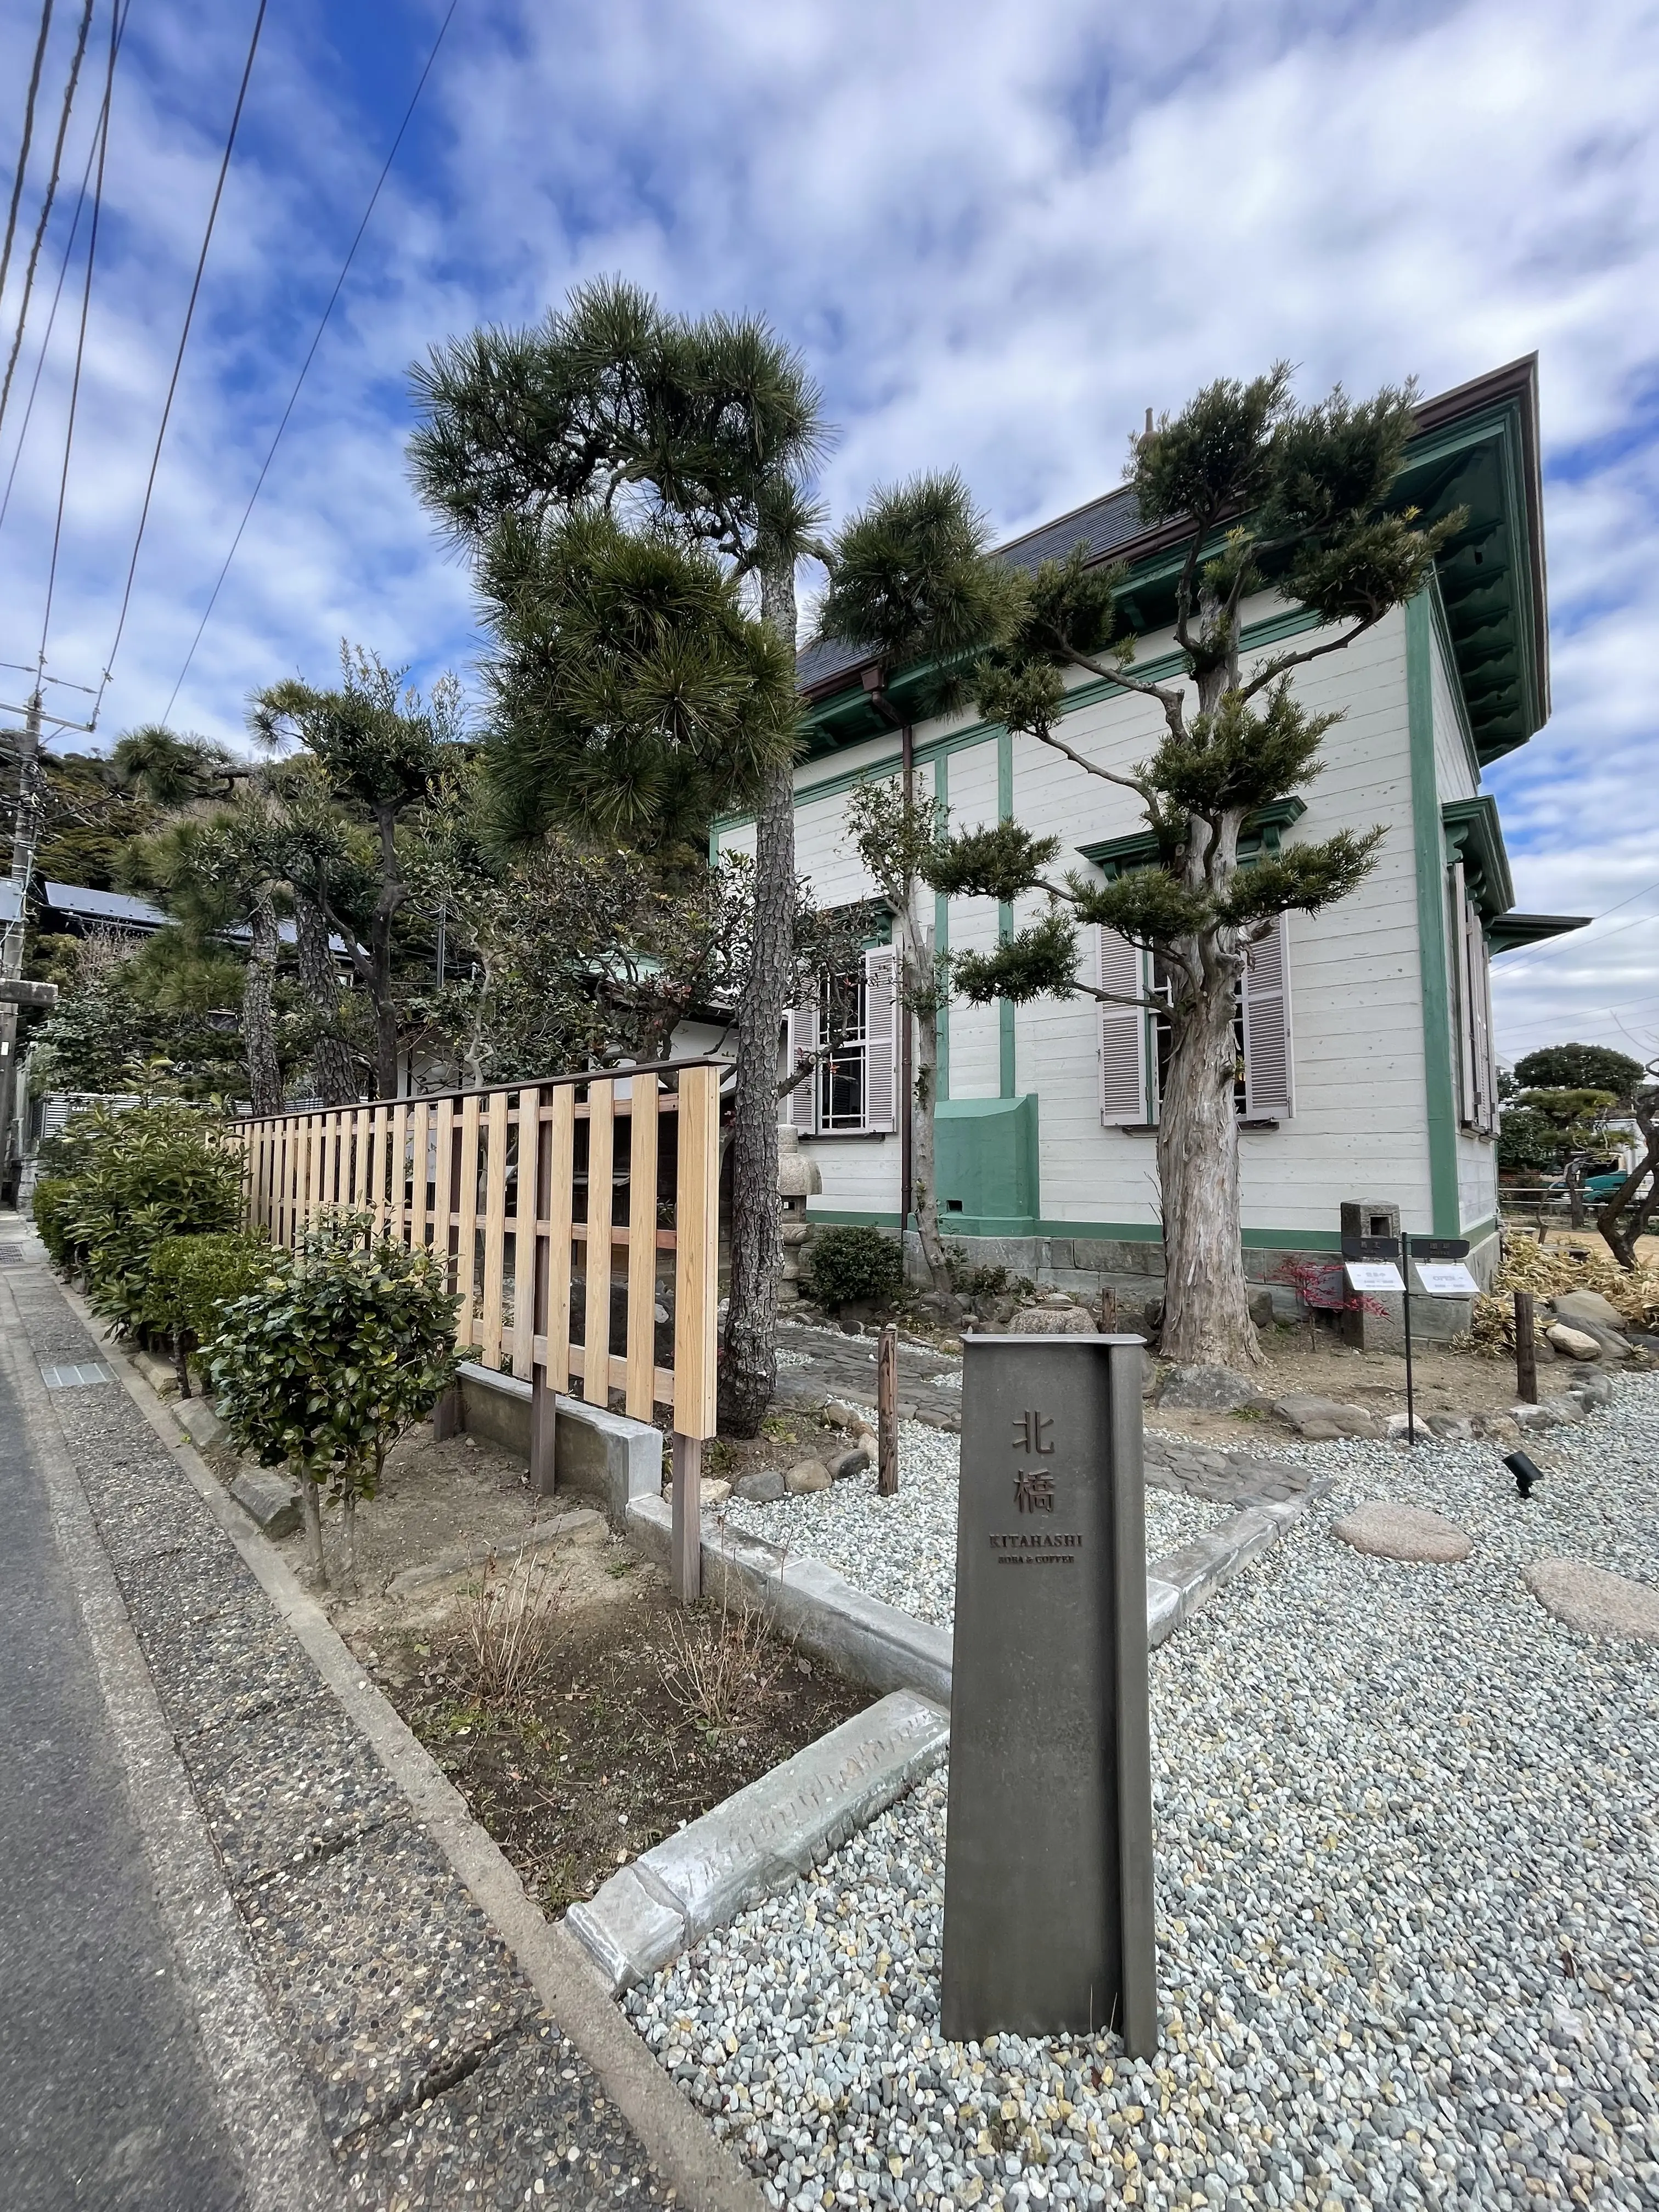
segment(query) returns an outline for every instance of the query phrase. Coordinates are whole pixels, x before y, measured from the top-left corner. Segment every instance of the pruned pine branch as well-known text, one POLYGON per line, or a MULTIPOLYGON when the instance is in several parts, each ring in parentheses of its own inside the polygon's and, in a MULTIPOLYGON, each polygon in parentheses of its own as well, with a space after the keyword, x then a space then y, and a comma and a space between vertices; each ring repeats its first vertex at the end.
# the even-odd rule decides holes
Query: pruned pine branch
POLYGON ((1150 805, 1155 795, 1150 785, 1139 777, 1124 775, 1091 761, 1059 738, 1050 730, 1038 730, 1030 732, 1090 775, 1134 792, 1150 805))

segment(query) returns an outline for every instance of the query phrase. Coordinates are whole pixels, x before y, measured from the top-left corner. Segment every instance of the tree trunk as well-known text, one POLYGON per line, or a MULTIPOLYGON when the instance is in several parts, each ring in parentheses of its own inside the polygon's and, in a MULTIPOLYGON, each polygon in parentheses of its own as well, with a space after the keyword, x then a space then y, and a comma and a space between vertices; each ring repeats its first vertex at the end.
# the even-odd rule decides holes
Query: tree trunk
POLYGON ((1262 1355, 1249 1312, 1240 1237, 1237 1127, 1233 1101, 1237 1059, 1232 975, 1224 961, 1218 961, 1206 984, 1175 1009, 1170 1059, 1161 1104, 1158 1140, 1166 1273, 1160 1348, 1165 1356, 1182 1363, 1220 1364, 1244 1371, 1261 1364, 1262 1355))
POLYGON ((912 1097, 902 1102, 902 1110, 912 1114, 911 1202, 917 1220, 919 1241, 933 1291, 945 1292, 951 1289, 951 1272, 939 1230, 936 1162, 935 1112, 937 1096, 939 1023, 932 960, 927 939, 909 916, 905 926, 904 981, 916 1002, 913 1008, 900 1005, 898 1019, 915 1022, 912 1097))
POLYGON ((1622 1268, 1632 1272, 1637 1265, 1636 1244, 1644 1232, 1647 1217, 1659 1200, 1659 1100, 1650 1109, 1638 1102, 1635 1116, 1647 1146, 1644 1156, 1618 1190, 1611 1194, 1598 1214, 1597 1227, 1622 1268), (1638 1199, 1644 1182, 1650 1174, 1655 1181, 1644 1201, 1638 1199))
POLYGON ((313 1046, 313 1082, 315 1093, 325 1107, 337 1107, 356 1101, 358 1085, 351 1053, 339 1030, 341 994, 330 948, 328 925, 320 908, 295 890, 296 957, 301 985, 320 1021, 313 1046))
POLYGON ((307 1567, 316 1588, 326 1587, 328 1579, 323 1545, 319 1494, 317 1484, 307 1476, 301 1476, 301 1495, 307 1567))
POLYGON ((190 1399, 192 1395, 189 1371, 186 1339, 188 1332, 181 1327, 171 1331, 171 1346, 176 1376, 179 1382, 181 1399, 190 1399))
MULTIPOLYGON (((777 1054, 793 969, 793 919, 796 897, 793 770, 786 765, 775 775, 763 795, 757 818, 750 972, 737 1016, 738 1054, 732 1144, 730 1288, 720 1365, 718 1409, 720 1431, 744 1439, 756 1436, 775 1389, 775 1328, 782 1255, 778 1171, 777 1054)), ((793 652, 796 612, 793 567, 781 566, 763 573, 763 615, 793 652)))
POLYGON ((1575 1231, 1581 1231, 1585 1224, 1583 1162, 1569 1162, 1565 1173, 1571 1228, 1575 1231))
POLYGON ((342 1499, 342 1523, 346 1572, 351 1587, 355 1591, 358 1587, 356 1527, 356 1492, 349 1474, 342 1499))
POLYGON ((274 976, 278 951, 278 938, 272 896, 268 890, 261 893, 252 910, 251 952, 245 976, 242 1000, 242 1025, 252 1110, 254 1115, 271 1115, 281 1109, 283 1085, 276 1047, 272 1001, 274 976))

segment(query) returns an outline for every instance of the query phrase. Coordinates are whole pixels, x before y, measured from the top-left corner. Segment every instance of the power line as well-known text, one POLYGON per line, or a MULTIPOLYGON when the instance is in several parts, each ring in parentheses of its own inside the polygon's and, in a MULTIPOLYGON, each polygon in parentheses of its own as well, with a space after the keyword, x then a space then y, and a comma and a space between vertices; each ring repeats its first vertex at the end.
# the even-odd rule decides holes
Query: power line
POLYGON ((43 10, 26 101, 24 124, 3 242, 0 249, 0 294, 3 294, 9 268, 32 140, 35 107, 55 0, 44 0, 43 10))
POLYGON ((87 197, 98 148, 101 118, 99 124, 95 124, 54 293, 14 452, 3 495, 0 496, 0 527, 3 524, 40 381, 87 197))
POLYGON ((64 98, 49 176, 28 258, 17 321, 0 396, 0 425, 3 425, 18 356, 21 350, 39 258, 53 208, 67 132, 96 0, 85 0, 64 98))
POLYGON ((98 133, 96 173, 87 261, 50 561, 38 665, 44 667, 75 429, 98 234, 112 98, 112 82, 120 35, 131 0, 112 0, 110 49, 98 133))
MULTIPOLYGON (((1511 980, 1532 972, 1533 963, 1565 950, 1583 950, 1583 945, 1577 934, 1573 933, 1533 953, 1526 964, 1504 971, 1511 980)), ((1641 898, 1659 889, 1659 881, 1640 888, 1594 919, 1596 923, 1641 898)), ((1644 915, 1607 934, 1609 939, 1655 917, 1644 915)), ((1608 939, 1591 940, 1598 945, 1608 939)))
POLYGON ((147 483, 114 636, 99 687, 99 704, 108 683, 124 630, 161 456, 214 229, 264 19, 267 0, 259 0, 236 101, 228 131, 150 465, 147 483))
POLYGON ((167 721, 237 550, 328 322, 459 1, 452 0, 416 85, 307 352, 184 662, 161 719, 164 726, 167 721))

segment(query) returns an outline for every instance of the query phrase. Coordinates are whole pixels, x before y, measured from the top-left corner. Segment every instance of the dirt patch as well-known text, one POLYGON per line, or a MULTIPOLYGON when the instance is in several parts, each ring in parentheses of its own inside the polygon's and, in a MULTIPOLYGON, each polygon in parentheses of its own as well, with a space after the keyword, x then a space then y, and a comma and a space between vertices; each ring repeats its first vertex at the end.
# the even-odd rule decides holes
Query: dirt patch
MULTIPOLYGON (((705 1447, 703 1475, 734 1484, 746 1475, 765 1472, 783 1473, 808 1459, 830 1460, 848 1450, 854 1439, 848 1432, 825 1425, 809 1407, 792 1406, 765 1416, 759 1437, 747 1441, 719 1437, 705 1447)), ((870 1408, 867 1418, 873 1429, 876 1414, 870 1408)))
POLYGON ((756 1621, 702 1606, 688 1613, 672 1605, 664 1575, 623 1553, 605 1567, 606 1594, 574 1577, 562 1606, 558 1637, 544 1679, 528 1695, 504 1703, 481 1700, 464 1629, 359 1650, 402 1713, 518 1869, 530 1893, 550 1916, 588 1896, 619 1867, 868 1705, 872 1695, 763 1632, 756 1621), (722 1678, 698 1702, 696 1676, 722 1678))

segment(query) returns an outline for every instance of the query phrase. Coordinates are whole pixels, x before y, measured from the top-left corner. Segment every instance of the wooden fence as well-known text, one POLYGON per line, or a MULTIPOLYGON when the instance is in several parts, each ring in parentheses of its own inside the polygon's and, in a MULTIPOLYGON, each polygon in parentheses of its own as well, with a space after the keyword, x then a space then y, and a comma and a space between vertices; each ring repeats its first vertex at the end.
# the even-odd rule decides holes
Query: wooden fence
POLYGON ((404 1243, 443 1255, 450 1285, 459 1296, 456 1341, 475 1361, 532 1380, 534 1484, 551 1486, 550 1393, 569 1394, 649 1421, 656 1407, 672 1407, 676 1443, 676 1523, 690 1510, 704 1440, 715 1433, 715 1328, 718 1291, 719 1061, 702 1060, 599 1074, 587 1072, 520 1085, 246 1120, 236 1125, 246 1162, 246 1220, 289 1247, 325 1209, 351 1208, 404 1243))

